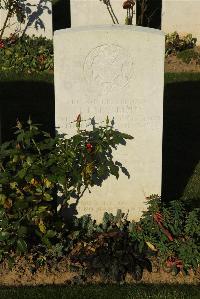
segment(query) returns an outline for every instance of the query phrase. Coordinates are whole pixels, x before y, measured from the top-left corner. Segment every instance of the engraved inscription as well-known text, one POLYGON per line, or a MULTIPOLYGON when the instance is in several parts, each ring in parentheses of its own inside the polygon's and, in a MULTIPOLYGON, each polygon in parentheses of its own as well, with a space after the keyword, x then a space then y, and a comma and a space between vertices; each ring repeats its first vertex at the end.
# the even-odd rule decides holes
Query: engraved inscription
POLYGON ((97 47, 91 50, 86 57, 84 63, 83 68, 84 76, 87 82, 91 88, 95 88, 100 89, 105 93, 112 91, 113 88, 120 88, 125 87, 128 83, 132 75, 133 71, 133 62, 131 58, 126 49, 124 49, 120 46, 112 44, 105 44, 97 47))

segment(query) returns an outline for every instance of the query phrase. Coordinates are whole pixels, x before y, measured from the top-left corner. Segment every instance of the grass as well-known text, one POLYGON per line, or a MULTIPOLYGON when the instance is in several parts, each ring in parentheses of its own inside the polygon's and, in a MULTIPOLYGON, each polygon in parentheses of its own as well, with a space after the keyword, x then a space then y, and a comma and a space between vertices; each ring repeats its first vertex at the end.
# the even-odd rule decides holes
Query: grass
MULTIPOLYGON (((20 74, 12 72, 4 72, 0 73, 0 81, 8 82, 9 81, 41 81, 51 83, 53 84, 53 74, 45 73, 23 74, 25 73, 20 74)), ((165 73, 165 85, 169 83, 177 82, 190 81, 200 81, 200 73, 188 73, 184 72, 186 73, 165 73)))
POLYGON ((180 82, 187 82, 196 81, 200 81, 200 73, 189 73, 186 72, 182 73, 165 73, 165 85, 169 83, 180 82))
POLYGON ((53 84, 53 74, 48 73, 46 72, 40 73, 28 74, 24 73, 20 74, 13 72, 0 72, 0 82, 3 81, 3 82, 20 81, 33 81, 33 82, 37 81, 41 81, 51 83, 53 84))
POLYGON ((200 291, 198 286, 190 285, 154 285, 136 284, 130 286, 114 285, 98 286, 100 285, 92 286, 52 286, 30 287, 2 287, 0 290, 0 298, 3 299, 18 299, 16 298, 25 299, 31 299, 35 298, 40 299, 46 298, 57 299, 57 298, 62 299, 66 298, 69 299, 112 299, 145 299, 149 298, 156 299, 191 299, 200 299, 200 291))

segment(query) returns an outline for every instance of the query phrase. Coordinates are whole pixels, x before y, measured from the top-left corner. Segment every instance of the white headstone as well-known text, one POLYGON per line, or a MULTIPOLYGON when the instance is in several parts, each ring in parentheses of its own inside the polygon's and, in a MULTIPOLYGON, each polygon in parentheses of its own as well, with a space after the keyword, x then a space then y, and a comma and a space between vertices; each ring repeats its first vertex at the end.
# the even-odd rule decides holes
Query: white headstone
POLYGON ((161 24, 162 30, 166 33, 172 33, 176 31, 181 35, 191 34, 194 36, 193 37, 197 38, 197 43, 199 46, 200 42, 200 19, 199 15, 200 9, 200 1, 198 0, 162 0, 162 26, 161 24))
MULTIPOLYGON (((20 34, 24 32, 31 37, 33 35, 38 36, 42 36, 52 40, 53 33, 52 22, 52 4, 50 0, 26 0, 22 2, 22 3, 26 18, 24 23, 19 23, 15 15, 9 20, 8 25, 5 31, 4 36, 5 37, 16 32, 20 34)), ((0 29, 2 28, 7 15, 7 10, 0 9, 0 29)))
POLYGON ((54 38, 55 56, 55 92, 56 114, 56 126, 60 127, 59 132, 74 133, 74 124, 70 124, 80 112, 83 120, 94 117, 97 122, 105 121, 107 114, 110 119, 114 118, 116 128, 120 131, 131 135, 135 138, 127 142, 127 146, 120 146, 115 154, 115 158, 124 164, 130 174, 130 180, 122 173, 118 181, 113 176, 103 183, 102 187, 94 187, 91 194, 85 193, 78 206, 79 215, 90 213, 96 220, 101 220, 104 211, 115 213, 119 208, 125 212, 129 211, 129 217, 138 219, 145 208, 145 199, 148 195, 161 193, 162 147, 163 103, 164 68, 164 35, 160 30, 131 26, 106 26, 86 27, 57 31, 54 38))
MULTIPOLYGON (((96 25, 100 25, 113 24, 113 22, 108 10, 106 6, 103 2, 103 0, 102 1, 98 0, 70 0, 71 22, 71 27, 79 26, 96 25)), ((110 0, 111 8, 114 13, 114 14, 117 18, 118 22, 122 25, 125 24, 125 21, 127 10, 123 9, 123 2, 126 0, 110 0)), ((136 23, 136 6, 134 6, 133 25, 137 24, 136 23)))

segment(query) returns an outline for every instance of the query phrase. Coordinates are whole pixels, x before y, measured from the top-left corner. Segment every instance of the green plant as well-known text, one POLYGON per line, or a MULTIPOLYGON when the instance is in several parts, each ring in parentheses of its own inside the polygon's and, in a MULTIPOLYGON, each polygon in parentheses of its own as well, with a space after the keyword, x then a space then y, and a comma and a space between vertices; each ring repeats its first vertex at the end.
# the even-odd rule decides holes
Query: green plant
POLYGON ((185 273, 190 268, 196 269, 200 263, 200 232, 199 228, 200 222, 200 209, 189 211, 184 203, 179 200, 172 201, 167 205, 163 204, 158 196, 151 196, 148 200, 148 210, 143 215, 139 222, 130 224, 130 232, 134 240, 139 240, 142 247, 147 245, 152 251, 156 252, 162 266, 169 271, 174 271, 175 274, 181 271, 185 273))
POLYGON ((0 70, 3 71, 28 72, 29 73, 47 71, 53 70, 53 46, 52 41, 42 37, 30 37, 25 35, 20 38, 15 35, 11 35, 10 37, 5 39, 0 42, 0 70))
POLYGON ((62 217, 57 211, 57 191, 60 191, 62 198, 60 205, 61 210, 68 205, 68 200, 72 197, 79 201, 86 189, 96 185, 101 185, 111 174, 118 178, 120 169, 127 174, 128 173, 119 162, 113 160, 112 149, 117 149, 117 145, 121 144, 126 145, 126 139, 133 139, 129 135, 121 133, 114 129, 107 117, 106 125, 97 127, 93 120, 92 131, 81 130, 81 118, 80 114, 75 122, 77 127, 77 134, 68 139, 64 136, 58 135, 53 139, 48 133, 42 131, 29 120, 28 127, 24 127, 18 120, 17 124, 16 139, 1 145, 0 150, 0 183, 2 187, 0 194, 0 248, 1 258, 12 250, 22 253, 38 244, 42 244, 49 249, 59 239, 55 229, 58 229, 58 234, 62 228, 62 217))
POLYGON ((165 52, 166 56, 173 53, 176 54, 179 52, 189 49, 191 49, 195 47, 197 39, 192 36, 192 34, 186 34, 188 35, 181 37, 176 31, 171 34, 167 34, 165 37, 165 52))
POLYGON ((184 62, 188 64, 193 60, 194 62, 195 60, 197 64, 200 64, 200 54, 193 49, 188 49, 177 53, 177 57, 183 61, 184 62))
POLYGON ((69 254, 72 266, 78 268, 83 278, 83 273, 85 273, 87 277, 94 274, 99 274, 105 279, 119 282, 124 281, 127 274, 131 275, 136 281, 142 280, 143 269, 147 269, 150 273, 152 270, 151 263, 149 259, 146 257, 145 250, 141 251, 139 249, 139 244, 138 240, 133 240, 128 231, 128 222, 125 215, 119 209, 116 216, 106 213, 105 212, 102 223, 97 225, 89 216, 84 216, 80 219, 76 219, 75 228, 76 228, 69 236, 72 241, 72 249, 69 254))
POLYGON ((47 224, 53 215, 53 206, 52 208, 54 183, 48 180, 49 170, 48 164, 49 158, 47 154, 55 145, 55 140, 49 137, 47 134, 40 131, 29 120, 28 125, 28 129, 24 129, 19 121, 17 124, 16 140, 11 141, 3 144, 0 149, 0 183, 2 187, 0 195, 0 236, 1 254, 9 254, 10 250, 17 250, 18 253, 23 253, 27 251, 27 246, 31 247, 31 244, 37 243, 39 237, 47 243, 49 237, 52 237, 52 231, 47 229, 47 224))
POLYGON ((128 25, 133 25, 132 23, 134 11, 133 12, 133 8, 135 5, 135 1, 133 0, 126 0, 123 4, 123 9, 126 9, 127 11, 127 15, 125 20, 125 24, 128 25))

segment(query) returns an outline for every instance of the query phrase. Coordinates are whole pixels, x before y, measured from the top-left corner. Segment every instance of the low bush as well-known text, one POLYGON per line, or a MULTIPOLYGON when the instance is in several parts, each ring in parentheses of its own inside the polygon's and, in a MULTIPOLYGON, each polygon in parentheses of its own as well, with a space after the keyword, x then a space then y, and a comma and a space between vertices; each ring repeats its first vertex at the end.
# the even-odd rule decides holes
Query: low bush
POLYGON ((200 263, 200 209, 197 208, 190 211, 188 206, 181 200, 172 201, 167 205, 161 202, 160 198, 156 196, 151 196, 148 200, 148 210, 144 212, 139 222, 137 223, 131 223, 130 232, 133 238, 140 241, 141 248, 147 245, 152 251, 156 252, 162 266, 169 271, 173 271, 177 274, 181 270, 184 274, 190 269, 197 269, 200 263))
POLYGON ((190 269, 196 270, 200 264, 200 209, 191 209, 187 202, 177 200, 164 204, 156 194, 147 198, 147 209, 138 221, 129 221, 127 216, 119 210, 116 216, 105 212, 102 222, 98 224, 88 214, 77 219, 75 215, 70 223, 64 219, 62 211, 68 206, 70 198, 74 198, 76 206, 86 190, 90 190, 94 185, 101 186, 106 178, 113 174, 118 179, 120 169, 125 175, 129 176, 128 170, 123 167, 119 162, 113 160, 113 149, 117 149, 118 144, 125 145, 127 140, 133 137, 115 130, 107 118, 105 125, 97 127, 93 119, 91 131, 81 129, 81 116, 79 115, 76 120, 77 134, 69 138, 59 135, 54 138, 41 130, 29 120, 27 127, 18 122, 17 124, 16 139, 1 145, 0 150, 0 258, 2 262, 7 258, 12 265, 17 255, 32 255, 36 268, 45 264, 54 265, 62 258, 67 258, 70 271, 77 271, 80 281, 85 281, 90 275, 97 274, 110 281, 124 281, 128 273, 136 280, 141 280, 144 268, 152 272, 152 262, 156 261, 158 267, 175 275, 181 272, 186 275, 190 269))
POLYGON ((105 126, 96 127, 93 119, 92 131, 81 130, 81 117, 80 114, 75 122, 77 127, 77 134, 70 138, 58 135, 54 139, 47 133, 42 131, 29 120, 28 127, 23 127, 19 121, 17 124, 16 139, 1 145, 0 150, 0 183, 1 187, 0 198, 0 258, 2 259, 12 251, 20 253, 25 253, 34 246, 38 244, 42 244, 48 248, 54 243, 57 233, 62 227, 62 219, 61 215, 62 209, 66 207, 70 198, 74 198, 78 202, 86 190, 95 185, 101 186, 104 180, 113 175, 118 178, 120 169, 128 175, 127 170, 118 161, 114 161, 112 153, 114 148, 115 150, 119 144, 126 145, 126 139, 133 139, 129 135, 121 133, 113 128, 107 119, 105 126), (60 204, 57 203, 57 192, 63 195, 59 198, 60 204))
POLYGON ((192 61, 194 61, 197 63, 195 64, 200 64, 200 53, 197 52, 193 49, 188 49, 177 53, 177 57, 183 61, 183 62, 188 64, 192 61))
POLYGON ((176 275, 180 272, 185 275, 191 269, 196 270, 200 264, 200 209, 194 209, 190 211, 185 203, 180 201, 172 201, 167 205, 163 204, 160 197, 153 195, 147 199, 148 206, 148 210, 144 212, 139 222, 132 221, 128 221, 124 214, 119 210, 116 216, 105 212, 102 223, 98 225, 88 215, 76 220, 73 232, 70 234, 71 246, 69 253, 72 265, 81 268, 87 275, 96 273, 100 274, 105 278, 111 278, 118 281, 125 279, 126 274, 130 274, 136 281, 142 278, 143 269, 147 269, 150 273, 152 269, 151 261, 156 262, 156 266, 161 269, 174 275, 176 275))
POLYGON ((110 281, 124 281, 128 273, 132 277, 137 281, 142 280, 143 270, 146 269, 150 272, 152 271, 152 266, 150 261, 147 257, 148 247, 141 249, 139 240, 133 239, 129 231, 129 226, 130 222, 126 219, 126 216, 119 209, 116 216, 105 212, 102 222, 97 225, 96 222, 91 219, 90 215, 86 215, 80 218, 75 220, 73 232, 69 236, 72 242, 69 251, 70 264, 74 267, 77 267, 82 276, 85 275, 88 277, 91 275, 98 274, 105 280, 110 281))
POLYGON ((197 39, 192 36, 192 34, 187 34, 187 35, 182 37, 176 32, 175 32, 171 34, 167 34, 165 37, 165 52, 166 56, 173 53, 173 54, 177 54, 177 53, 185 50, 194 48, 196 45, 197 39))
POLYGON ((15 35, 9 36, 11 37, 0 40, 0 71, 4 71, 25 72, 29 73, 38 72, 49 71, 53 71, 53 46, 52 41, 47 39, 43 37, 30 37, 26 35, 19 37, 15 35))

